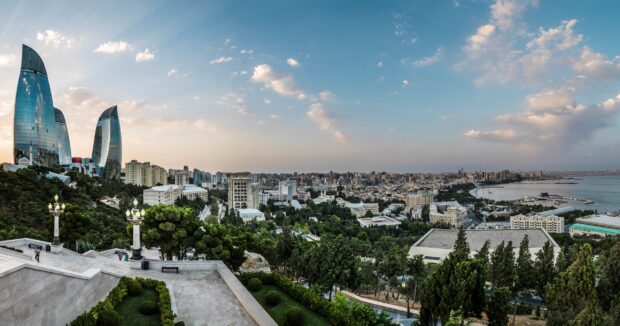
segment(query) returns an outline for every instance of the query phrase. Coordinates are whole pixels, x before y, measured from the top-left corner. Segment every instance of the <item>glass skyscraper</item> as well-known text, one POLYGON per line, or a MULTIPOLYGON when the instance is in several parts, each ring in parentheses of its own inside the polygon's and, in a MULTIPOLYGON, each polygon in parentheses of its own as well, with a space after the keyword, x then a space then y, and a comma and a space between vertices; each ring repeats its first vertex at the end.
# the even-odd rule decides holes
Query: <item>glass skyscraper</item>
POLYGON ((23 44, 21 68, 17 89, 15 104, 14 125, 14 162, 19 163, 20 159, 27 159, 33 164, 45 166, 55 166, 59 165, 58 141, 55 115, 47 73, 41 57, 30 47, 23 44))
POLYGON ((54 107, 56 127, 57 137, 57 144, 59 160, 59 165, 68 165, 72 163, 72 158, 70 142, 66 123, 64 115, 60 109, 54 107))
POLYGON ((122 152, 122 144, 120 124, 117 110, 117 106, 113 106, 104 111, 99 118, 96 128, 92 154, 92 161, 99 167, 101 171, 100 175, 108 179, 119 180, 121 172, 122 152))

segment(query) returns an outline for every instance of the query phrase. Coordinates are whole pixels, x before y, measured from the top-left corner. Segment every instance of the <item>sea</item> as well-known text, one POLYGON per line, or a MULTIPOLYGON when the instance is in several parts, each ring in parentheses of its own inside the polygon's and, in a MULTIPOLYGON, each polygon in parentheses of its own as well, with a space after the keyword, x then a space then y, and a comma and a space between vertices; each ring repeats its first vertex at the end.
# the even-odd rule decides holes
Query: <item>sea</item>
POLYGON ((554 205, 555 207, 571 206, 577 209, 590 210, 596 210, 600 213, 614 211, 620 211, 620 175, 612 175, 608 176, 588 176, 562 179, 558 180, 528 181, 490 186, 479 187, 472 190, 471 194, 477 197, 495 200, 504 200, 508 201, 522 199, 526 197, 535 197, 544 192, 550 195, 559 195, 566 198, 573 198, 578 200, 569 200, 566 204, 554 205), (584 203, 587 200, 594 202, 590 204, 584 203))

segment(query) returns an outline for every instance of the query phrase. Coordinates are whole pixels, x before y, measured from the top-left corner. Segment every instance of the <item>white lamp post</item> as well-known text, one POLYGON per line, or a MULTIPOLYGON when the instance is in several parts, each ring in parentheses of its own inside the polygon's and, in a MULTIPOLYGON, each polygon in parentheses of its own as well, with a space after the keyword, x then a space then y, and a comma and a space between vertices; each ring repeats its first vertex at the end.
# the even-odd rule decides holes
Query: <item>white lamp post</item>
POLYGON ((126 211, 127 220, 132 224, 133 228, 132 258, 130 259, 135 260, 141 260, 142 258, 141 254, 140 231, 140 222, 144 219, 145 213, 145 209, 139 210, 138 207, 138 203, 137 199, 134 199, 133 204, 133 208, 126 211))
POLYGON ((60 215, 64 212, 65 206, 65 204, 58 201, 59 199, 58 195, 54 195, 54 202, 49 204, 48 207, 49 211, 53 214, 54 218, 54 233, 53 240, 52 244, 57 246, 60 245, 59 232, 59 219, 60 215))

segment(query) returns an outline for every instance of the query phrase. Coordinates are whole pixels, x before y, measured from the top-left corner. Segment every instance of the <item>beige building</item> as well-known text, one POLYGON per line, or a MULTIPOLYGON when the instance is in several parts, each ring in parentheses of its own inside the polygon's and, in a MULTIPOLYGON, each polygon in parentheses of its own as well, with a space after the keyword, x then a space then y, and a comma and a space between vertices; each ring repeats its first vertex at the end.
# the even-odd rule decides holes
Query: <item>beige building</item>
POLYGON ((239 173, 233 173, 228 176, 228 205, 229 209, 243 209, 258 208, 259 204, 259 189, 258 184, 251 182, 251 174, 248 172, 241 172, 239 173))
POLYGON ((466 208, 462 206, 456 201, 448 201, 444 202, 434 202, 430 204, 429 209, 429 215, 430 223, 440 223, 447 224, 455 228, 459 228, 464 225, 467 221, 468 212, 466 208))
POLYGON ((429 205, 433 202, 434 195, 432 192, 428 191, 422 191, 424 192, 420 192, 409 194, 407 195, 405 199, 406 206, 407 208, 411 208, 420 206, 429 205))
POLYGON ((373 215, 374 216, 379 215, 379 208, 378 203, 348 203, 348 202, 344 205, 351 210, 352 215, 358 218, 363 217, 365 216, 367 211, 370 211, 373 215))
POLYGON ((521 215, 510 216, 510 227, 513 229, 530 229, 541 228, 545 229, 548 233, 560 233, 564 232, 564 218, 559 216, 553 215, 544 217, 537 215, 527 216, 520 214, 521 215))
POLYGON ((125 183, 140 186, 152 187, 158 184, 163 185, 167 184, 167 179, 168 175, 165 169, 159 166, 150 164, 150 162, 145 162, 143 163, 133 160, 125 164, 125 183))
POLYGON ((191 200, 199 198, 203 199, 205 202, 208 201, 208 192, 206 189, 193 185, 189 184, 184 186, 174 185, 166 185, 153 187, 143 191, 143 199, 144 203, 152 206, 157 205, 174 205, 176 200, 180 197, 183 196, 191 200))

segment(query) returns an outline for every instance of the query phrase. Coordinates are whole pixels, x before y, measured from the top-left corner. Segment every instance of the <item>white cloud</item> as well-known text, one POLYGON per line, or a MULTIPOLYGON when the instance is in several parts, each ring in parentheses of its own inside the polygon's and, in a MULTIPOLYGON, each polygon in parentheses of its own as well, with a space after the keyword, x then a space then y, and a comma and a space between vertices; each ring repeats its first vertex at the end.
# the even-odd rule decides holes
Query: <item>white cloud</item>
POLYGON ((344 134, 340 130, 335 127, 333 119, 329 114, 329 113, 325 111, 320 103, 312 103, 309 110, 305 113, 310 119, 319 125, 321 130, 330 134, 339 142, 345 142, 346 140, 344 134))
POLYGON ((178 76, 178 70, 174 69, 172 69, 168 71, 167 75, 170 77, 174 77, 178 76))
POLYGON ((230 44, 232 40, 229 38, 227 38, 224 42, 225 46, 226 45, 230 44))
POLYGON ((217 64, 229 62, 232 60, 232 57, 227 57, 221 56, 219 57, 214 59, 210 61, 210 64, 217 64))
POLYGON ((468 37, 467 44, 464 49, 470 56, 477 56, 479 53, 484 51, 489 42, 489 40, 493 35, 495 33, 496 27, 490 24, 480 26, 477 30, 476 33, 468 37))
POLYGON ((465 137, 495 142, 514 142, 518 138, 517 134, 514 130, 510 129, 498 129, 496 130, 486 131, 474 130, 470 130, 463 134, 465 137))
POLYGON ((144 62, 153 60, 155 56, 154 55, 147 47, 143 52, 141 52, 137 53, 135 58, 136 62, 144 62))
POLYGON ((276 73, 270 65, 266 64, 256 65, 251 78, 252 82, 263 84, 266 87, 283 96, 294 97, 300 100, 304 100, 308 97, 303 91, 296 86, 292 76, 288 75, 280 75, 276 73))
POLYGON ((255 52, 251 49, 247 50, 245 49, 243 49, 239 52, 242 54, 252 55, 255 52))
POLYGON ((2 67, 9 66, 16 58, 16 56, 12 54, 0 54, 0 67, 2 67))
POLYGON ((378 61, 380 62, 377 62, 376 67, 379 68, 383 67, 383 65, 384 65, 382 61, 378 61))
POLYGON ((321 91, 319 95, 321 100, 326 101, 334 100, 335 96, 332 92, 328 90, 323 90, 325 91, 321 91))
POLYGON ((292 58, 288 58, 286 61, 288 65, 292 67, 296 67, 300 66, 300 64, 297 60, 292 58))
POLYGON ((268 98, 264 98, 263 103, 264 101, 264 104, 268 105, 272 103, 271 101, 272 100, 268 98))
POLYGON ((401 82, 403 88, 407 88, 410 84, 411 83, 407 80, 403 80, 402 83, 401 82))
POLYGON ((403 59, 401 60, 401 64, 409 66, 419 67, 423 67, 432 65, 436 63, 440 60, 443 53, 443 51, 441 48, 437 48, 435 52, 432 56, 420 58, 421 59, 412 60, 408 58, 403 59))
POLYGON ((589 47, 583 47, 580 54, 579 58, 576 59, 573 64, 573 69, 576 73, 588 78, 605 81, 620 80, 620 58, 616 57, 612 60, 606 58, 603 54, 595 52, 589 47))
POLYGON ((546 90, 542 92, 528 96, 526 99, 526 104, 528 108, 534 112, 546 112, 553 111, 557 112, 565 110, 574 105, 573 95, 574 89, 563 87, 555 90, 546 90))
POLYGON ((127 51, 131 50, 131 46, 129 43, 122 41, 109 41, 98 45, 100 46, 93 51, 96 53, 113 54, 126 52, 127 51))
POLYGON ((43 32, 38 32, 36 38, 39 41, 57 48, 62 47, 69 48, 72 46, 73 40, 67 37, 56 31, 52 30, 46 30, 43 32))
POLYGON ((494 4, 491 5, 491 21, 501 29, 506 30, 513 28, 515 18, 523 13, 527 7, 531 5, 536 7, 538 4, 538 0, 496 0, 494 4))

